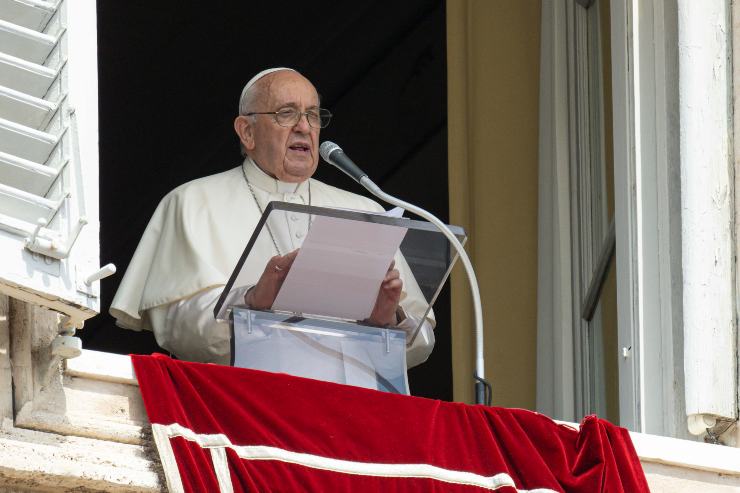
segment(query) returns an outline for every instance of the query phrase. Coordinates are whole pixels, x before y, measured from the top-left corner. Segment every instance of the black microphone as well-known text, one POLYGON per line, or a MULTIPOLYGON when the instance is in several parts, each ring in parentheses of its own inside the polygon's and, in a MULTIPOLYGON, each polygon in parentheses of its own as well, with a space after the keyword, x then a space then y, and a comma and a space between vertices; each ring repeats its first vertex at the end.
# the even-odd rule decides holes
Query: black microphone
POLYGON ((335 166, 348 175, 360 184, 363 177, 367 177, 367 173, 361 170, 343 151, 338 145, 330 141, 324 141, 320 146, 320 155, 325 161, 335 166))

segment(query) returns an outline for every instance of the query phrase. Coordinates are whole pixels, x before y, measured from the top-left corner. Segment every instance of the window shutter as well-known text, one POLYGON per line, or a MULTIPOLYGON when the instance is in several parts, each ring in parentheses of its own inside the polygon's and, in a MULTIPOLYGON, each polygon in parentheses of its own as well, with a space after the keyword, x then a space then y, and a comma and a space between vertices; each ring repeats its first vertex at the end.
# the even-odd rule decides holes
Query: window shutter
POLYGON ((97 89, 96 2, 71 0, 0 0, 0 255, 3 259, 0 271, 0 291, 10 296, 51 308, 69 315, 71 323, 76 326, 99 311, 99 289, 96 282, 84 282, 99 269, 97 89))

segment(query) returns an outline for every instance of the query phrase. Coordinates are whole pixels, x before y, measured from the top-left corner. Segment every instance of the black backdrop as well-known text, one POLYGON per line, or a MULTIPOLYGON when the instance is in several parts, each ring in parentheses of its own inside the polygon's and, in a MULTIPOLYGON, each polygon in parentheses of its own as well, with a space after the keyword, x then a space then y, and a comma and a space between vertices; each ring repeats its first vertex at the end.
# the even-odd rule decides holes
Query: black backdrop
MULTIPOLYGON (((159 200, 172 188, 192 179, 229 169, 242 161, 232 126, 242 85, 258 71, 275 65, 297 68, 313 82, 322 96, 322 104, 335 114, 331 127, 322 131, 321 138, 336 141, 384 190, 427 208, 444 220, 448 219, 445 19, 444 0, 364 1, 207 1, 98 1, 101 262, 115 262, 120 272, 102 283, 103 314, 87 322, 81 334, 85 348, 124 353, 157 351, 151 332, 137 333, 116 328, 106 311, 140 237, 159 200)), ((409 373, 413 394, 450 400, 452 396, 449 307, 449 293, 446 288, 434 309, 437 315, 437 344, 430 360, 409 373)), ((334 185, 366 195, 363 189, 323 162, 315 177, 334 185)))

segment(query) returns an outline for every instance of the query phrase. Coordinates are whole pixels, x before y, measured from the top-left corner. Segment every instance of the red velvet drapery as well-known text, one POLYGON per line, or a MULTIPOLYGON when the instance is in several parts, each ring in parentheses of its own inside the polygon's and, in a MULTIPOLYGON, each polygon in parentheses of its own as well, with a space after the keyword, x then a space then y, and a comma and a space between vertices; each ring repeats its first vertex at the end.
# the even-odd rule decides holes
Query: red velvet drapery
POLYGON ((392 394, 268 372, 177 361, 161 356, 131 356, 171 491, 269 491, 406 491, 471 492, 475 491, 640 492, 649 490, 627 431, 595 417, 586 417, 579 431, 556 423, 544 415, 524 410, 474 406, 392 394))

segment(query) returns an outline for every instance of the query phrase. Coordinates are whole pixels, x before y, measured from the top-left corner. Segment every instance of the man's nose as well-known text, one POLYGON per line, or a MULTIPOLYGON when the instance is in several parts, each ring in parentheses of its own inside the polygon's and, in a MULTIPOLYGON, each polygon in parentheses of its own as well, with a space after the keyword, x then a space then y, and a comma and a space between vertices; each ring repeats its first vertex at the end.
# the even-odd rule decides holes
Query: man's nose
POLYGON ((306 113, 302 113, 299 119, 292 129, 299 132, 306 133, 310 132, 311 127, 308 122, 308 116, 306 113))

